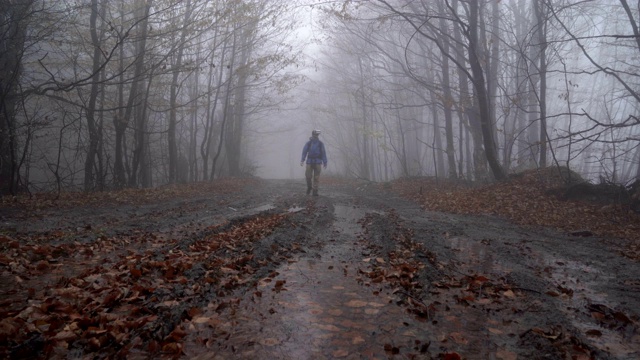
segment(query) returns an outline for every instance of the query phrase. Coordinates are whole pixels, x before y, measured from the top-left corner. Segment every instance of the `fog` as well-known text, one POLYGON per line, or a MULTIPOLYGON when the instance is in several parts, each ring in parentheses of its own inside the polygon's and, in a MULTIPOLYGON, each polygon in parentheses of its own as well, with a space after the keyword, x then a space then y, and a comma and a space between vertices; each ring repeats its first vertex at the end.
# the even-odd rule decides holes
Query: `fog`
POLYGON ((532 0, 486 1, 265 1, 211 2, 203 0, 73 1, 30 0, 8 6, 3 16, 1 71, 0 166, 2 192, 65 190, 100 190, 216 180, 221 177, 303 178, 300 154, 313 129, 321 129, 330 164, 324 174, 380 182, 413 175, 487 182, 527 169, 567 165, 588 180, 627 184, 640 176, 640 135, 638 78, 640 48, 637 5, 621 1, 577 2, 532 0))
MULTIPOLYGON (((252 156, 258 164, 257 176, 270 179, 294 179, 304 177, 304 169, 299 165, 303 146, 309 139, 312 130, 317 129, 323 131, 321 138, 329 146, 331 141, 326 138, 327 132, 325 128, 329 125, 328 121, 316 113, 313 97, 323 96, 322 91, 318 91, 318 64, 321 47, 319 43, 321 35, 318 25, 314 19, 321 14, 309 5, 302 5, 296 9, 295 16, 296 27, 291 37, 285 40, 295 48, 301 49, 301 63, 286 70, 304 76, 305 80, 299 87, 292 91, 289 102, 283 107, 268 115, 266 119, 257 123, 257 130, 252 135, 251 146, 252 156)), ((334 160, 329 147, 327 151, 330 163, 334 160)), ((329 168, 328 173, 334 172, 329 168)), ((308 1, 312 4, 318 2, 308 1)))

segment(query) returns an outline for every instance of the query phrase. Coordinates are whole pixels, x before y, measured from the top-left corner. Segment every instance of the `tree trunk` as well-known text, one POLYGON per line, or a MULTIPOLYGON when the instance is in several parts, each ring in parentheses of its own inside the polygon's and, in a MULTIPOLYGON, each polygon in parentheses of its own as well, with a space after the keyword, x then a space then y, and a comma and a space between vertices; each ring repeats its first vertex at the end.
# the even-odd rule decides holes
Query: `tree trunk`
POLYGON ((439 121, 438 108, 435 104, 437 104, 437 100, 435 91, 430 91, 431 100, 433 104, 430 108, 431 108, 433 124, 433 150, 434 154, 433 158, 435 162, 434 167, 436 173, 436 177, 444 176, 444 161, 443 152, 442 139, 439 121))
MULTIPOLYGON (((133 113, 140 114, 140 106, 144 106, 144 97, 140 89, 144 67, 144 61, 146 50, 146 44, 148 29, 148 21, 150 9, 152 5, 152 0, 147 0, 141 14, 141 20, 139 24, 139 31, 135 65, 134 70, 134 78, 131 87, 123 122, 121 125, 125 129, 131 118, 133 113)), ((140 147, 145 145, 138 143, 136 144, 137 158, 134 152, 134 166, 130 175, 129 184, 131 186, 137 185, 137 167, 141 150, 140 147)), ((141 131, 140 123, 143 119, 138 118, 136 122, 136 131, 141 131)), ((144 140, 138 132, 136 133, 136 141, 144 140)), ((122 135, 124 138, 124 130, 122 135)))
POLYGON ((149 76, 147 86, 143 96, 142 103, 136 108, 135 127, 135 145, 133 157, 130 184, 132 186, 140 185, 145 188, 152 187, 152 182, 149 165, 150 165, 150 156, 147 124, 148 122, 148 114, 147 110, 150 91, 153 81, 153 71, 149 76))
POLYGON ((233 89, 233 111, 228 119, 227 128, 227 134, 225 140, 225 146, 229 172, 231 176, 241 176, 242 146, 246 114, 247 79, 251 73, 250 61, 252 57, 255 44, 256 24, 255 22, 242 28, 239 51, 240 50, 238 65, 236 71, 238 77, 237 84, 233 89))
POLYGON ((469 62, 471 67, 473 78, 472 80, 478 102, 479 115, 485 151, 485 155, 494 176, 498 180, 502 180, 506 177, 502 168, 498 161, 497 156, 495 142, 493 138, 492 123, 490 107, 484 76, 483 69, 478 54, 479 45, 478 42, 478 23, 479 19, 478 6, 478 2, 472 1, 469 4, 470 12, 469 27, 470 25, 469 48, 469 62))
POLYGON ((367 123, 366 100, 364 84, 364 73, 362 63, 362 59, 359 59, 358 64, 359 68, 360 92, 360 96, 362 116, 362 141, 363 147, 361 168, 360 172, 360 176, 364 179, 370 179, 369 149, 368 128, 367 123))
POLYGON ((178 85, 178 78, 181 70, 186 36, 192 9, 191 6, 191 0, 187 0, 182 29, 179 42, 176 61, 172 69, 172 80, 170 90, 170 105, 168 129, 169 172, 169 183, 174 183, 176 182, 178 163, 178 153, 176 139, 177 107, 178 85))
MULTIPOLYGON (((468 130, 473 141, 473 156, 467 156, 467 163, 469 166, 473 165, 473 172, 468 171, 468 177, 473 173, 476 179, 484 179, 487 175, 487 162, 483 145, 482 132, 478 114, 479 112, 476 99, 472 99, 471 93, 468 84, 468 80, 472 80, 467 75, 460 67, 465 65, 467 61, 463 55, 467 52, 463 45, 460 27, 459 23, 454 23, 454 37, 456 45, 455 57, 458 64, 457 71, 460 93, 460 111, 461 123, 463 125, 462 116, 466 116, 468 123, 468 130)), ((452 8, 458 9, 458 0, 452 0, 452 8)), ((468 148, 471 141, 467 141, 468 148)))
MULTIPOLYGON (((199 110, 199 89, 200 67, 197 67, 193 79, 191 94, 190 99, 193 103, 191 111, 191 118, 189 124, 189 149, 188 154, 189 182, 196 182, 198 178, 197 145, 197 138, 198 126, 197 122, 199 110)), ((199 44, 196 53, 196 62, 200 64, 201 49, 199 44)))
POLYGON ((19 83, 22 72, 22 60, 28 27, 29 15, 35 2, 34 0, 27 0, 16 2, 9 2, 2 0, 0 4, 2 9, 0 13, 0 50, 0 99, 0 194, 15 194, 17 190, 17 150, 15 117, 19 100, 19 83))
POLYGON ((635 178, 636 178, 637 181, 640 181, 640 146, 638 146, 636 152, 636 165, 637 165, 635 178))
POLYGON ((217 149, 212 161, 212 166, 209 180, 214 181, 217 162, 222 152, 222 147, 224 143, 226 126, 228 119, 235 112, 231 108, 231 96, 236 57, 237 47, 237 29, 234 29, 233 36, 232 35, 233 41, 231 49, 231 58, 229 64, 229 73, 227 81, 227 85, 225 95, 224 105, 222 113, 222 118, 217 149))
MULTIPOLYGON (((491 1, 491 32, 489 44, 490 44, 489 54, 485 57, 488 63, 487 90, 488 94, 492 134, 496 147, 498 146, 498 135, 496 123, 496 104, 498 96, 497 92, 498 88, 498 76, 500 61, 500 22, 499 1, 491 1)), ((499 153, 498 149, 496 149, 496 158, 499 153)), ((484 41, 486 42, 486 36, 483 36, 484 41)))
POLYGON ((540 153, 539 166, 543 168, 547 166, 547 146, 548 140, 546 114, 546 79, 547 68, 546 49, 546 24, 547 24, 543 1, 541 0, 534 1, 534 6, 538 29, 537 33, 538 37, 539 50, 539 69, 540 79, 539 102, 540 124, 539 142, 540 144, 540 153))
POLYGON ((452 113, 453 99, 450 82, 449 58, 444 54, 449 52, 450 48, 448 30, 444 18, 444 11, 442 2, 438 2, 438 10, 442 15, 439 21, 440 30, 442 34, 448 34, 445 36, 441 36, 442 46, 442 69, 443 105, 445 122, 446 150, 448 166, 448 175, 451 180, 457 178, 454 143, 453 136, 453 124, 452 113))
MULTIPOLYGON (((222 82, 225 57, 226 57, 227 39, 223 43, 218 72, 216 89, 214 98, 211 100, 212 85, 215 75, 214 59, 212 53, 211 60, 211 66, 208 85, 207 108, 207 119, 205 124, 204 139, 200 151, 203 158, 203 179, 206 180, 209 176, 209 157, 212 153, 212 148, 214 141, 214 127, 216 120, 216 112, 220 98, 221 89, 223 88, 223 80, 222 82)), ((214 43, 216 42, 217 36, 217 31, 214 39, 214 43)))
MULTIPOLYGON (((118 98, 118 109, 113 120, 115 132, 115 143, 114 166, 114 188, 121 188, 126 184, 126 180, 123 159, 123 142, 127 124, 125 123, 124 98, 124 47, 120 45, 118 56, 119 85, 117 90, 118 98)), ((120 5, 120 12, 123 13, 124 0, 121 0, 120 5)), ((123 26, 120 26, 120 32, 123 32, 123 26)))
POLYGON ((106 11, 106 2, 103 1, 100 11, 98 0, 91 0, 90 31, 93 48, 94 46, 92 70, 93 77, 90 89, 89 100, 87 107, 85 110, 89 137, 89 145, 85 159, 84 172, 84 187, 85 191, 93 190, 96 184, 95 181, 94 167, 99 145, 99 135, 98 128, 95 117, 99 86, 101 75, 100 67, 102 62, 101 49, 101 43, 97 28, 97 18, 104 19, 106 11))
MULTIPOLYGON (((410 176, 410 172, 407 159, 408 157, 406 148, 406 144, 405 131, 402 124, 402 117, 400 113, 400 106, 396 106, 396 111, 397 129, 399 136, 401 144, 401 149, 400 160, 403 172, 403 176, 410 176)), ((365 154, 367 152, 365 149, 365 154)))
MULTIPOLYGON (((121 82, 119 95, 120 109, 125 108, 114 119, 114 124, 116 132, 114 178, 116 187, 121 187, 126 184, 124 155, 125 157, 125 132, 135 109, 139 106, 142 101, 142 95, 140 91, 141 78, 143 73, 146 50, 146 44, 148 29, 148 20, 150 11, 152 4, 152 0, 146 0, 144 6, 139 9, 140 14, 139 19, 137 35, 138 37, 136 47, 136 58, 134 66, 134 73, 126 106, 123 106, 123 97, 124 89, 122 89, 124 82, 121 82)), ((124 54, 121 49, 120 56, 120 73, 124 74, 124 67, 123 62, 124 54)), ((137 181, 129 179, 129 185, 135 185, 137 181)), ((125 6, 121 2, 121 9, 125 6)), ((123 75, 120 79, 123 80, 123 75)))

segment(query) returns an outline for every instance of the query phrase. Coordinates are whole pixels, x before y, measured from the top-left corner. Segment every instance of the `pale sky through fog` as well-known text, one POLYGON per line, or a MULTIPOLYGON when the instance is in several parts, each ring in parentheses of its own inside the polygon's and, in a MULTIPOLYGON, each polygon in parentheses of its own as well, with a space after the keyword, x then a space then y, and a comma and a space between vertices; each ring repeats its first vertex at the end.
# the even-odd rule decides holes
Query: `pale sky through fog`
MULTIPOLYGON (((308 6, 299 8, 299 27, 291 41, 295 47, 303 47, 304 56, 298 68, 291 68, 292 72, 305 74, 309 79, 292 91, 293 101, 284 105, 281 109, 260 120, 258 127, 263 130, 250 136, 255 136, 255 140, 251 142, 250 157, 258 167, 256 175, 263 178, 273 179, 286 178, 304 178, 304 167, 300 167, 300 160, 302 149, 314 127, 322 127, 318 124, 313 124, 311 118, 311 108, 306 100, 309 96, 305 89, 314 86, 313 76, 316 70, 314 65, 318 44, 312 40, 318 37, 317 33, 318 29, 313 27, 314 17, 318 14, 308 6)), ((330 148, 327 148, 328 155, 331 156, 330 148)), ((321 140, 327 143, 321 134, 321 140)))

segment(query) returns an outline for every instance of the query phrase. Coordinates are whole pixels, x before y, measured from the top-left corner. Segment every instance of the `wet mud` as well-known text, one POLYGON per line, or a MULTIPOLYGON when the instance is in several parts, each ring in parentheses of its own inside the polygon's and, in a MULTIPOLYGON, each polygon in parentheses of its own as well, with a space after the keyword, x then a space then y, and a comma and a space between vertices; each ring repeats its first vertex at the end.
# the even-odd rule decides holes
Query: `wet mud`
MULTIPOLYGON (((282 218, 271 232, 249 242, 238 242, 216 252, 217 256, 190 255, 195 264, 183 274, 181 289, 190 296, 165 295, 163 304, 167 318, 155 318, 154 328, 127 348, 128 358, 261 359, 535 359, 640 359, 639 317, 640 313, 640 265, 619 253, 625 244, 622 240, 574 237, 547 229, 523 228, 493 217, 453 215, 423 211, 419 205, 369 186, 323 186, 319 197, 305 196, 303 181, 266 181, 242 194, 176 201, 124 209, 98 209, 92 211, 50 213, 40 221, 11 223, 11 231, 22 233, 75 229, 69 241, 97 242, 96 228, 113 236, 135 230, 167 240, 166 244, 145 250, 160 260, 169 251, 189 252, 207 237, 268 214, 282 218), (227 264, 216 270, 210 262, 223 255, 244 256, 241 269, 227 264), (234 280, 206 286, 203 282, 214 269, 234 280), (180 347, 170 349, 148 344, 167 342, 176 332, 180 328, 180 347), (192 294, 195 286, 209 289, 192 294), (171 317, 171 327, 159 330, 171 317)), ((5 269, 3 276, 9 280, 12 272, 5 269)))
POLYGON ((277 268, 267 277, 260 280, 255 290, 248 298, 244 298, 231 310, 221 314, 209 313, 202 315, 210 320, 203 326, 194 328, 194 337, 207 338, 213 337, 222 340, 210 345, 215 355, 197 345, 184 349, 189 355, 224 359, 231 358, 325 359, 342 358, 385 358, 399 353, 401 348, 414 350, 418 353, 427 351, 428 346, 426 329, 422 326, 423 322, 406 315, 404 309, 395 304, 396 296, 390 296, 389 289, 362 286, 357 280, 357 274, 367 252, 363 247, 360 221, 365 214, 358 206, 333 205, 335 219, 331 227, 318 231, 315 235, 328 241, 319 252, 308 256, 302 255, 277 268))

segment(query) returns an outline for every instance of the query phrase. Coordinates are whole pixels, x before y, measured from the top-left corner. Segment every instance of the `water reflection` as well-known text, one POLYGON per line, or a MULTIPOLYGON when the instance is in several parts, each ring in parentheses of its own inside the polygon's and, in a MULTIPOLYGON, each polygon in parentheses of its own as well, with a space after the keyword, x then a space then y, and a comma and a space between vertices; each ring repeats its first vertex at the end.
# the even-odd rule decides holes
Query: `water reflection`
MULTIPOLYGON (((423 323, 414 319, 393 302, 394 295, 376 291, 357 282, 357 266, 366 264, 357 258, 362 251, 356 237, 361 228, 357 221, 364 216, 363 210, 350 206, 336 206, 334 227, 328 231, 329 241, 320 258, 301 258, 296 262, 286 264, 259 282, 253 296, 244 298, 234 310, 221 314, 226 319, 209 328, 210 333, 206 334, 207 329, 193 329, 201 335, 219 339, 209 347, 215 354, 210 358, 248 358, 315 359, 350 358, 372 359, 386 358, 394 352, 419 354, 419 350, 429 337, 423 323)), ((195 346, 185 351, 191 356, 196 355, 195 346)))

